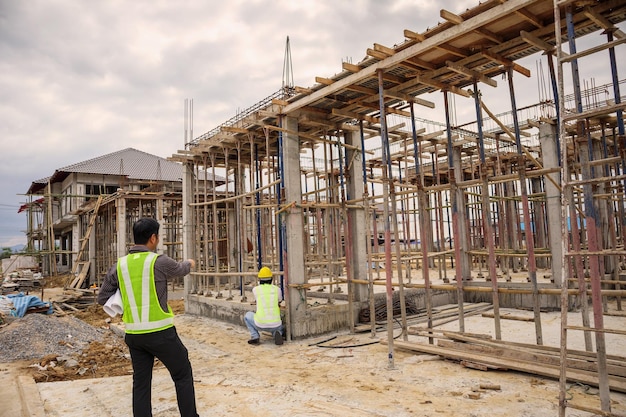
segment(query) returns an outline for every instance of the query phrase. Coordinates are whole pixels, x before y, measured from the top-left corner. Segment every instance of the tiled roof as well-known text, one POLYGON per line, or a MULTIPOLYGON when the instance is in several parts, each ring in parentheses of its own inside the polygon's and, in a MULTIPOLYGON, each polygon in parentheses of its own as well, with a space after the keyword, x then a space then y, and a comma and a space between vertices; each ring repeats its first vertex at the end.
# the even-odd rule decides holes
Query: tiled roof
MULTIPOLYGON (((122 175, 132 180, 159 181, 182 181, 183 173, 183 166, 179 163, 132 148, 127 148, 122 150, 77 163, 56 169, 53 175, 33 182, 27 193, 34 193, 43 188, 49 180, 53 182, 61 181, 70 173, 81 173, 107 175, 122 175)), ((215 175, 216 186, 225 183, 225 178, 215 175)), ((211 180, 212 176, 209 172, 207 178, 211 180)))
POLYGON ((175 181, 182 181, 183 169, 182 165, 154 155, 131 148, 127 148, 122 150, 57 169, 56 172, 71 172, 97 174, 120 175, 126 176, 130 179, 175 181))

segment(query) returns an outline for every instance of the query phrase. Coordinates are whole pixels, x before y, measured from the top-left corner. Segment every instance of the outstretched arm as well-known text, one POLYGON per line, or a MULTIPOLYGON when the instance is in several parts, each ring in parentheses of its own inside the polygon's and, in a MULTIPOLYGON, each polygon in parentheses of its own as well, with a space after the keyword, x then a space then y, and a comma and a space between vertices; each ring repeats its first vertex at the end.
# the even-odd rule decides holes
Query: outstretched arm
MULTIPOLYGON (((185 261, 178 262, 166 255, 162 255, 157 258, 155 265, 155 273, 159 274, 163 274, 166 280, 182 277, 188 274, 193 267, 195 267, 195 262, 192 258, 185 261)), ((154 278, 158 280, 157 276, 154 278)))

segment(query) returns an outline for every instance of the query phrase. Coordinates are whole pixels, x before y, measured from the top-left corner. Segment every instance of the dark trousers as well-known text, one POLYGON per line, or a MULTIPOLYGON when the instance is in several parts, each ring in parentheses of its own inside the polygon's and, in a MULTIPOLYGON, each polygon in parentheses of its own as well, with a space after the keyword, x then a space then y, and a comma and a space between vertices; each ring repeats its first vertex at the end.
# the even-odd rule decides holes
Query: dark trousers
POLYGON ((182 417, 198 417, 196 408, 192 369, 188 356, 188 351, 180 339, 174 327, 157 332, 144 334, 125 334, 125 341, 129 348, 133 369, 133 417, 152 417, 151 394, 152 374, 155 356, 167 367, 175 386, 179 410, 182 417))

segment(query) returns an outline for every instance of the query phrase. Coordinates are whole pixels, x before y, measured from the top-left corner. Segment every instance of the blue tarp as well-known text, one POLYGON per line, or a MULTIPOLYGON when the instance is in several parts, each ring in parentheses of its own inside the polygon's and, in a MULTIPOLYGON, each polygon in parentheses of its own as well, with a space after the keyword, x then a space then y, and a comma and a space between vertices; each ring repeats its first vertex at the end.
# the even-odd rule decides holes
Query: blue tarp
POLYGON ((53 314, 54 310, 51 303, 46 303, 36 296, 20 293, 18 294, 11 294, 7 295, 13 304, 16 309, 10 313, 16 317, 23 317, 26 313, 29 308, 45 307, 49 307, 48 311, 46 311, 46 314, 53 314))

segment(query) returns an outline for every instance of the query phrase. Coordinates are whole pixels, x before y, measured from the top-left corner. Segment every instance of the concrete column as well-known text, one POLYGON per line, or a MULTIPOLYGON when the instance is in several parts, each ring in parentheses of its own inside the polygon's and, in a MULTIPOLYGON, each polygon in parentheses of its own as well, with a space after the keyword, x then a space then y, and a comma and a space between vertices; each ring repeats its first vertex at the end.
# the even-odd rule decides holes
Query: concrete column
MULTIPOLYGON (((563 260, 561 226, 561 191, 555 184, 560 185, 560 172, 547 174, 545 179, 546 203, 546 208, 548 227, 549 246, 552 256, 552 274, 555 284, 560 287, 562 283, 561 269, 563 260)), ((556 133, 556 126, 549 124, 542 124, 539 128, 539 138, 544 168, 558 168, 558 157, 559 149, 557 148, 556 133)))
MULTIPOLYGON (((354 279, 364 280, 368 281, 367 266, 367 245, 369 244, 365 231, 367 226, 365 222, 365 213, 363 209, 349 208, 348 213, 351 223, 350 231, 352 238, 352 247, 345 249, 351 251, 351 267, 354 279)), ((346 159, 350 162, 349 169, 346 173, 347 198, 351 200, 355 199, 359 199, 363 197, 363 171, 362 156, 361 152, 350 149, 346 149, 346 159)), ((345 137, 346 143, 355 147, 361 148, 360 132, 352 131, 348 131, 345 137)), ((354 289, 354 301, 366 301, 368 296, 368 289, 367 285, 357 285, 354 289)))
MULTIPOLYGON (((514 184, 511 182, 504 182, 504 197, 506 198, 504 206, 507 234, 504 238, 508 240, 506 248, 515 251, 519 249, 519 241, 518 236, 520 231, 517 222, 519 209, 518 204, 513 198, 519 196, 514 189, 514 184)), ((518 272, 520 267, 520 258, 507 257, 506 261, 507 265, 507 271, 512 268, 512 272, 518 272)), ((504 172, 505 175, 512 174, 512 169, 510 161, 506 161, 504 172)))
MULTIPOLYGON (((454 245, 460 245, 461 256, 460 263, 461 261, 462 280, 471 280, 471 268, 470 255, 468 255, 469 245, 467 233, 467 224, 466 201, 464 193, 462 189, 457 189, 456 194, 458 209, 458 228, 457 235, 454 236, 454 245)), ((461 147, 454 147, 453 152, 455 176, 457 182, 464 180, 461 157, 461 147)))
POLYGON ((227 243, 227 261, 229 269, 239 271, 238 260, 238 254, 241 249, 239 245, 238 224, 238 211, 235 210, 233 205, 226 203, 226 207, 228 222, 228 227, 227 236, 229 237, 227 243))
MULTIPOLYGON (((289 284, 303 284, 305 280, 303 219, 302 209, 293 207, 286 211, 281 217, 286 229, 286 244, 285 282, 289 284)), ((298 131, 297 119, 293 117, 284 117, 284 126, 287 132, 283 134, 283 151, 284 189, 285 203, 300 202, 302 198, 302 192, 300 170, 300 145, 298 136, 290 133, 298 131)), ((293 288, 285 288, 288 301, 291 326, 291 333, 296 337, 307 333, 305 320, 306 312, 306 294, 304 290, 300 291, 293 288)))
MULTIPOLYGON (((183 253, 183 259, 193 258, 198 265, 200 260, 196 259, 196 254, 194 242, 195 218, 190 203, 193 202, 194 194, 194 176, 193 178, 194 168, 192 162, 188 162, 183 165, 183 182, 182 186, 183 190, 182 201, 183 199, 182 210, 182 231, 183 253)), ((191 277, 188 275, 184 277, 185 309, 187 312, 187 295, 197 289, 191 277)))
POLYGON ((116 198, 116 208, 117 230, 117 256, 120 257, 127 255, 126 236, 127 236, 126 223, 126 200, 123 196, 122 198, 116 198))

